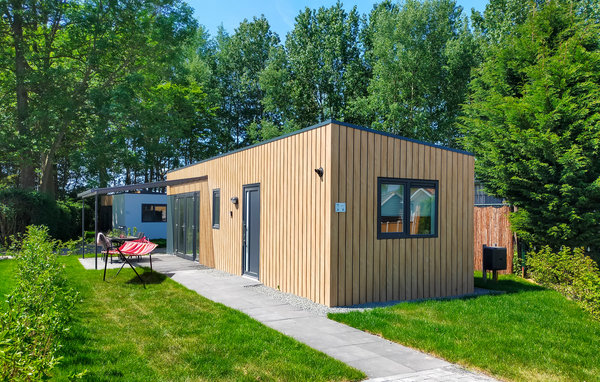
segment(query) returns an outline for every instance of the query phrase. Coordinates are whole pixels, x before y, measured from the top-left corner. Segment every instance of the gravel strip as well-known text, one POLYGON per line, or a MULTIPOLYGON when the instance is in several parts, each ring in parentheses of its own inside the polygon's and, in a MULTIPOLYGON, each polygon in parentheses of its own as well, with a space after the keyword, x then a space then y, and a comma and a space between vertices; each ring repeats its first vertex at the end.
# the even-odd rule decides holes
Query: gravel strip
MULTIPOLYGON (((376 308, 393 306, 402 303, 418 301, 425 301, 423 300, 399 301, 378 302, 340 307, 328 307, 314 302, 308 299, 280 291, 262 284, 245 286, 251 288, 257 292, 272 297, 273 299, 281 301, 306 311, 312 312, 320 316, 327 316, 328 313, 346 313, 354 311, 361 311, 370 310, 376 308)), ((501 294, 505 292, 489 290, 476 287, 474 293, 451 297, 443 299, 450 299, 470 297, 491 294, 501 294)))

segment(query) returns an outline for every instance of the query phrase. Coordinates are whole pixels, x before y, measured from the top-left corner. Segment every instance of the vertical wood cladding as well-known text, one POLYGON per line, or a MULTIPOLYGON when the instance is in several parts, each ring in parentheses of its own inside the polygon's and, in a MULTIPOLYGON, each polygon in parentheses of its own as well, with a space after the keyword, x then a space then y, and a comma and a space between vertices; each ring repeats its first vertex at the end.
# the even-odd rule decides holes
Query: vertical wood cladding
POLYGON ((338 177, 332 179, 331 261, 332 271, 331 305, 348 305, 374 301, 407 300, 465 294, 473 291, 473 213, 474 181, 473 174, 474 158, 468 155, 396 138, 381 135, 345 126, 335 125, 333 137, 332 163, 338 167, 338 177), (438 180, 438 236, 434 238, 377 239, 377 177, 438 180), (346 213, 336 213, 334 209, 335 202, 346 202, 346 213))
POLYGON ((304 297, 328 306, 348 305, 376 301, 403 300, 453 295, 471 292, 473 288, 473 157, 455 152, 337 124, 328 124, 258 146, 229 154, 168 173, 169 180, 207 175, 208 180, 199 183, 168 187, 168 195, 200 190, 200 262, 234 274, 242 274, 242 185, 259 183, 261 188, 260 281, 268 286, 304 297), (428 179, 438 180, 438 238, 377 239, 377 177, 428 179), (211 191, 216 188, 221 190, 221 220, 219 229, 212 229, 210 220, 212 208, 211 191), (346 202, 346 213, 335 213, 335 202, 346 202), (314 170, 323 166, 324 174, 321 179, 314 170), (230 200, 237 196, 240 202, 236 207, 230 200))
POLYGON ((201 174, 209 176, 203 187, 200 183, 169 187, 168 194, 174 194, 200 190, 200 209, 210 208, 208 213, 200 213, 200 260, 212 259, 213 263, 205 264, 233 274, 242 274, 242 185, 259 183, 261 191, 260 209, 261 217, 260 244, 260 279, 265 285, 304 297, 325 305, 330 305, 329 280, 330 213, 331 196, 328 191, 331 177, 331 144, 332 124, 313 129, 262 145, 233 153, 168 173, 168 180, 187 178, 201 174), (211 191, 220 188, 221 198, 220 229, 212 229, 210 219, 212 208, 211 191), (322 166, 326 170, 322 180, 313 170, 322 166), (237 196, 239 201, 237 207, 229 200, 237 196), (211 242, 213 253, 201 253, 209 251, 211 242))

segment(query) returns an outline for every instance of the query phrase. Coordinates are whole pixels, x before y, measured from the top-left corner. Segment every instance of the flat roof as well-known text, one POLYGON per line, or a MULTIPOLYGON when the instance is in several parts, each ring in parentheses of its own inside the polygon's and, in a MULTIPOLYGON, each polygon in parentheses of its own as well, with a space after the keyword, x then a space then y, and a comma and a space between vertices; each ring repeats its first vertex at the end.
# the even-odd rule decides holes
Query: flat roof
POLYGON ((93 196, 100 195, 104 195, 110 193, 116 192, 120 192, 143 189, 163 187, 171 186, 205 180, 207 179, 207 176, 202 176, 200 177, 196 177, 181 179, 163 181, 147 183, 143 183, 130 185, 119 186, 100 188, 89 189, 78 194, 77 197, 84 199, 93 196))
POLYGON ((334 119, 329 119, 320 123, 283 135, 244 147, 221 154, 184 166, 171 170, 167 171, 167 174, 177 171, 219 158, 266 144, 308 131, 322 127, 331 124, 335 124, 363 131, 365 131, 381 135, 424 145, 471 156, 475 156, 473 153, 463 150, 451 148, 415 139, 403 137, 398 135, 357 125, 345 122, 338 121, 334 119))

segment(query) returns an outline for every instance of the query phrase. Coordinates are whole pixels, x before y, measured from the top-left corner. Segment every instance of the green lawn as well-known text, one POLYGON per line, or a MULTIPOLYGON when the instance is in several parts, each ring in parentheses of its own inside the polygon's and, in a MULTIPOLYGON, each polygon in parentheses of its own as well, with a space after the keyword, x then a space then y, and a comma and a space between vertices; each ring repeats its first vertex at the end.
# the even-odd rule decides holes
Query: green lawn
MULTIPOLYGON (((64 358, 55 373, 55 378, 59 380, 67 379, 68 375, 87 369, 85 380, 102 381, 122 380, 129 381, 263 380, 361 380, 364 374, 271 329, 241 313, 206 299, 163 276, 148 271, 142 275, 148 284, 146 289, 136 281, 133 271, 125 268, 118 277, 107 282, 102 282, 102 271, 84 270, 75 256, 63 257, 70 285, 80 291, 82 300, 75 312, 69 337, 63 343, 61 354, 64 358)), ((0 276, 6 271, 8 263, 0 262, 0 276)))
POLYGON ((16 262, 13 260, 4 259, 6 260, 0 260, 0 308, 1 310, 5 309, 6 304, 7 296, 12 290, 16 281, 15 276, 15 270, 16 262))
MULTIPOLYGON (((600 381, 600 322, 594 320, 573 302, 554 291, 545 289, 513 276, 501 276, 499 282, 485 287, 506 291, 503 295, 489 295, 474 298, 403 303, 392 307, 380 308, 365 312, 354 312, 346 314, 330 314, 330 318, 408 346, 439 356, 449 361, 480 370, 502 379, 522 381, 600 381)), ((480 275, 476 279, 476 286, 482 286, 480 275)))

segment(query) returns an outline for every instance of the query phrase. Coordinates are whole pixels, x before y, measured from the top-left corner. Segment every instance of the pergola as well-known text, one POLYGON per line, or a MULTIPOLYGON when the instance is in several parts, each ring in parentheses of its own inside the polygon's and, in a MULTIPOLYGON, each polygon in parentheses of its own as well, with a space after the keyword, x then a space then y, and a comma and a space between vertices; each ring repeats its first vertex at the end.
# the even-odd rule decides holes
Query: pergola
MULTIPOLYGON (((91 197, 95 197, 94 218, 94 223, 95 231, 94 240, 96 240, 98 233, 98 196, 122 192, 144 189, 163 188, 161 187, 173 186, 205 180, 206 176, 197 177, 173 180, 128 185, 111 187, 89 189, 78 194, 78 198, 82 198, 82 258, 84 258, 85 252, 85 199, 91 197)), ((97 269, 98 249, 96 244, 95 249, 95 269, 97 269)))

